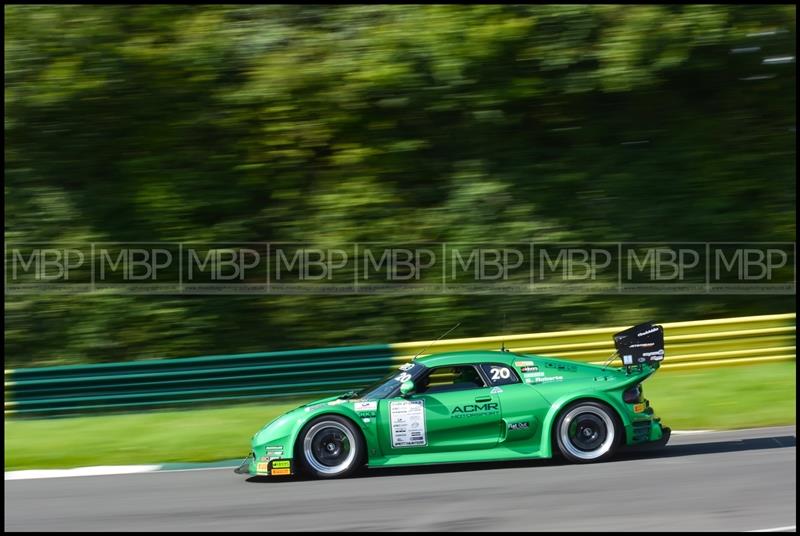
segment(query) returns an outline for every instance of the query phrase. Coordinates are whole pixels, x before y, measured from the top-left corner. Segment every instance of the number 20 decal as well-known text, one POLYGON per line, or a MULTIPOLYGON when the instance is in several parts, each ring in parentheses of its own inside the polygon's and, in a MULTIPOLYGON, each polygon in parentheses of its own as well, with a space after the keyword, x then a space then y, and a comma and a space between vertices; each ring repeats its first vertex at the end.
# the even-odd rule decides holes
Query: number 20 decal
POLYGON ((411 375, 406 372, 404 372, 395 377, 395 380, 401 383, 402 383, 411 379, 411 375))
POLYGON ((509 369, 505 368, 495 367, 490 368, 491 380, 494 381, 501 379, 507 379, 510 377, 510 373, 509 369))

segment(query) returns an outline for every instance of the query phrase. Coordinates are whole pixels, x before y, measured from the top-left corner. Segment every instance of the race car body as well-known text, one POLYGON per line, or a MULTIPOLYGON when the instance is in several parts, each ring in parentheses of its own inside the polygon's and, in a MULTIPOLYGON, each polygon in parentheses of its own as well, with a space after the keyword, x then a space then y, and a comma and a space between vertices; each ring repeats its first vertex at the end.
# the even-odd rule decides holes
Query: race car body
POLYGON ((664 444, 670 436, 643 395, 642 382, 656 371, 663 356, 663 333, 660 326, 645 324, 615 335, 615 343, 625 366, 612 368, 560 359, 502 351, 465 351, 429 355, 406 363, 382 381, 362 390, 316 401, 283 414, 252 436, 251 452, 236 472, 258 475, 283 476, 303 471, 322 478, 347 476, 365 464, 370 467, 548 458, 557 453, 574 462, 583 463, 607 460, 621 445, 664 444), (655 328, 659 330, 640 337, 636 335, 655 328), (651 344, 652 335, 661 338, 651 344))

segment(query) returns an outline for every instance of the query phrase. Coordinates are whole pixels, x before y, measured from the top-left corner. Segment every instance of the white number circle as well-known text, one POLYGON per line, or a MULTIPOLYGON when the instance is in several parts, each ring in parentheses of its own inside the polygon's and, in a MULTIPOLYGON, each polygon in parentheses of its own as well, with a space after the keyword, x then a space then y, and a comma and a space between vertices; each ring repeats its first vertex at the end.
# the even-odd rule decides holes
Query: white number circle
POLYGON ((490 370, 491 378, 494 382, 500 379, 507 379, 510 377, 510 373, 509 369, 505 368, 497 367, 492 367, 490 370))

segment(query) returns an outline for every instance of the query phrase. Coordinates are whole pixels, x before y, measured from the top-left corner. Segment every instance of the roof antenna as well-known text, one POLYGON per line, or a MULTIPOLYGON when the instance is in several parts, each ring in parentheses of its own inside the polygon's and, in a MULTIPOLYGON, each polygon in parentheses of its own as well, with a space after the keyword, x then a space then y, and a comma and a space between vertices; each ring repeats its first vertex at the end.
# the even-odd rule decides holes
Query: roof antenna
MULTIPOLYGON (((503 331, 503 337, 506 333, 506 312, 504 312, 503 319, 503 328, 502 333, 503 331)), ((502 340, 501 343, 501 352, 505 352, 507 351, 504 340, 502 340)))
POLYGON ((458 322, 458 323, 443 334, 437 339, 434 341, 432 341, 412 358, 412 362, 414 360, 421 354, 426 350, 435 342, 437 342, 454 330, 459 326, 460 326, 461 322, 458 322))

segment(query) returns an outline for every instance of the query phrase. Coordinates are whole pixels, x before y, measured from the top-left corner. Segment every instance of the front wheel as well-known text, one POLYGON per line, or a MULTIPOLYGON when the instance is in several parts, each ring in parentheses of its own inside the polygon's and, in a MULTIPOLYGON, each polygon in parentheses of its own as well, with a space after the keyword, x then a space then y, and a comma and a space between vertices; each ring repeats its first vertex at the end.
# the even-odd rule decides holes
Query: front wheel
POLYGON ((298 453, 304 468, 310 474, 319 478, 332 478, 348 476, 358 469, 363 462, 365 448, 361 434, 351 422, 345 418, 333 415, 325 415, 310 422, 298 439, 298 453))
POLYGON ((556 441, 560 452, 567 460, 577 463, 586 463, 604 461, 613 456, 622 438, 622 431, 616 415, 613 410, 604 404, 593 402, 583 401, 568 406, 561 414, 557 421, 555 431, 556 441))

